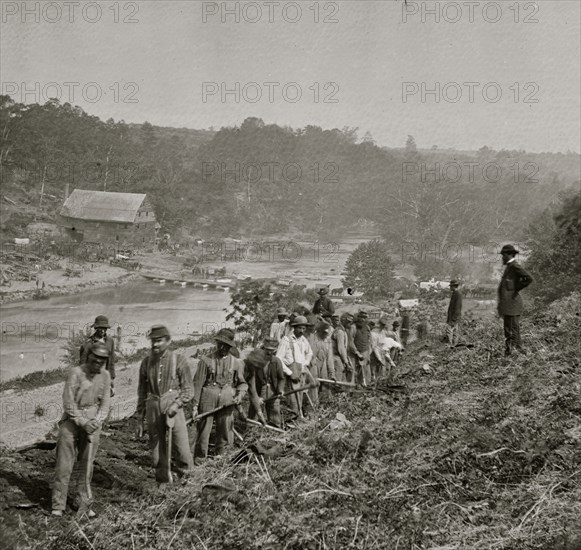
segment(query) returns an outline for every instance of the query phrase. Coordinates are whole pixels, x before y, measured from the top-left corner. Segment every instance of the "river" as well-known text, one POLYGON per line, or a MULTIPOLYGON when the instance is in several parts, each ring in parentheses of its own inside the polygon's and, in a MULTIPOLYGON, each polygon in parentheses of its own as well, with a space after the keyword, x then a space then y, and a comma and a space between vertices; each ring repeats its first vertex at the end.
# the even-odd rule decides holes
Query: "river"
POLYGON ((2 330, 2 344, 0 354, 0 382, 36 371, 60 368, 63 352, 62 346, 73 331, 85 330, 99 313, 108 316, 111 326, 110 332, 115 336, 117 326, 122 326, 122 349, 126 354, 149 344, 145 334, 152 324, 162 323, 167 325, 174 339, 186 338, 194 332, 202 332, 224 326, 225 309, 229 303, 229 292, 208 290, 174 285, 140 281, 129 283, 123 286, 85 291, 81 294, 56 297, 40 301, 31 301, 9 304, 1 306, 2 330))
MULTIPOLYGON (((112 326, 109 332, 116 336, 117 325, 122 327, 121 349, 126 354, 149 344, 145 334, 152 324, 166 323, 175 341, 186 338, 194 332, 204 332, 226 326, 224 309, 228 307, 230 293, 222 290, 207 290, 170 284, 161 285, 152 281, 138 281, 115 287, 86 290, 81 293, 50 298, 45 300, 11 303, 0 306, 2 330, 2 344, 0 350, 0 382, 36 371, 53 369, 62 366, 63 346, 73 331, 85 330, 97 315, 107 315, 112 326)), ((292 278, 296 284, 306 284, 312 288, 318 281, 340 288, 341 274, 348 256, 357 245, 370 238, 353 237, 334 243, 295 243, 293 257, 284 258, 276 257, 221 264, 226 266, 228 275, 242 272, 253 277, 281 277, 292 278)))

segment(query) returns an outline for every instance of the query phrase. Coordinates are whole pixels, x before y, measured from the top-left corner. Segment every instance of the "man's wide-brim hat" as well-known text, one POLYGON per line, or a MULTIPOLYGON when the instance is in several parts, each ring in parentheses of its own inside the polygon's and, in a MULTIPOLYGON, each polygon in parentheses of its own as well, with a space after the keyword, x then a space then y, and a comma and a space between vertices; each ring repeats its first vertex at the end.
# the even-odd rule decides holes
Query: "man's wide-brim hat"
POLYGON ((152 326, 149 332, 148 336, 150 340, 166 337, 170 338, 170 333, 165 325, 155 325, 153 326, 152 326))
POLYGON ((94 328, 111 328, 107 317, 102 315, 100 315, 96 317, 94 322, 92 326, 94 328))
POLYGON ((291 322, 291 326, 307 326, 309 323, 306 317, 300 315, 295 317, 293 321, 291 322))
POLYGON ((97 342, 91 346, 90 351, 91 354, 101 358, 109 358, 110 354, 110 353, 106 346, 100 342, 97 342))
POLYGON ((278 349, 278 342, 276 339, 272 338, 266 338, 264 342, 263 347, 264 349, 273 351, 278 349))
POLYGON ((456 279, 452 279, 449 284, 451 286, 459 286, 459 281, 456 279))
POLYGON ((323 287, 319 289, 318 293, 321 294, 326 294, 330 291, 329 290, 327 287, 323 287))
POLYGON ((214 338, 215 341, 223 343, 231 347, 235 346, 234 337, 234 332, 229 329, 221 329, 214 338))
POLYGON ((276 314, 279 315, 288 315, 288 314, 287 310, 283 307, 278 307, 277 310, 276 314))
POLYGON ((500 254, 506 253, 513 254, 519 254, 519 251, 512 245, 508 244, 503 246, 500 252, 500 254))
POLYGON ((325 331, 326 332, 330 331, 332 328, 332 326, 328 323, 324 321, 320 321, 316 326, 316 331, 319 332, 325 331))
POLYGON ((265 366, 270 360, 266 354, 264 350, 258 349, 253 349, 248 355, 245 360, 249 364, 260 368, 265 366))

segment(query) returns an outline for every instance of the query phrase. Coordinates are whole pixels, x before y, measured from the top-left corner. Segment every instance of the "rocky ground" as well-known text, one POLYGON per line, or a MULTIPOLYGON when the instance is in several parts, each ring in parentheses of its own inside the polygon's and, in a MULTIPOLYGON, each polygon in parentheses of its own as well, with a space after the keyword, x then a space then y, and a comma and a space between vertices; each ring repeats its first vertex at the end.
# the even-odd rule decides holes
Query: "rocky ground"
POLYGON ((436 340, 416 342, 398 370, 397 380, 406 386, 405 393, 327 393, 318 412, 306 423, 281 435, 252 428, 230 454, 196 468, 193 476, 158 491, 151 474, 146 442, 136 440, 128 420, 109 423, 97 457, 93 487, 98 517, 90 521, 68 514, 61 520, 49 516, 50 482, 56 458, 51 444, 21 452, 4 452, 0 458, 1 526, 5 548, 81 549, 116 548, 275 549, 391 549, 578 550, 581 546, 581 384, 578 351, 580 300, 578 294, 524 320, 524 339, 530 354, 503 359, 500 323, 485 319, 466 322, 465 339, 475 346, 450 350, 436 340), (277 445, 277 456, 257 456, 251 452, 235 464, 236 454, 258 439, 266 445, 277 445))

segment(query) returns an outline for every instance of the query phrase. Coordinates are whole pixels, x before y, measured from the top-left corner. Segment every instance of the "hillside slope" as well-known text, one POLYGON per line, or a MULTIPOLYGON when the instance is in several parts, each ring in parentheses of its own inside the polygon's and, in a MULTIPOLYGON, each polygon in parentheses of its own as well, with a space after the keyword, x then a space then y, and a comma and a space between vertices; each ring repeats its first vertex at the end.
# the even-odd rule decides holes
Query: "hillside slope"
MULTIPOLYGON (((581 330, 580 297, 578 293, 551 305, 546 311, 529 316, 524 323, 524 341, 531 353, 508 360, 502 358, 501 326, 492 320, 469 321, 464 337, 475 346, 449 350, 436 340, 413 345, 400 367, 396 378, 407 386, 405 395, 364 392, 326 394, 317 418, 277 439, 253 429, 249 442, 260 435, 278 443, 283 454, 275 458, 254 458, 234 466, 232 459, 237 450, 196 470, 192 478, 159 492, 151 476, 146 443, 135 441, 128 424, 111 424, 99 450, 93 484, 99 517, 91 522, 47 517, 49 506, 49 484, 54 466, 54 451, 34 449, 18 454, 5 453, 0 459, 0 480, 3 497, 1 518, 5 547, 54 549, 181 548, 209 549, 393 549, 578 550, 581 546, 581 383, 577 336, 581 330), (350 423, 332 422, 340 411, 350 423), (38 505, 26 510, 27 503, 38 505)), ((428 308, 433 320, 441 320, 442 302, 428 308)))

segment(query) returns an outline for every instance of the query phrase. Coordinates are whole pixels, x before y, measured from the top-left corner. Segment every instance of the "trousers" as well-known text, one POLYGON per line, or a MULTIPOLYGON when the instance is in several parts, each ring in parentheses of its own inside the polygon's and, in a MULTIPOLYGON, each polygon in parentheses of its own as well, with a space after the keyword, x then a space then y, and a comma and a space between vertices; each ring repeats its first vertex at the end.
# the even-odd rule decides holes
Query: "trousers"
POLYGON ((370 358, 370 352, 368 351, 360 352, 364 359, 359 360, 354 354, 351 358, 352 362, 355 366, 353 377, 353 381, 357 384, 367 384, 371 381, 370 358))
MULTIPOLYGON (((216 426, 215 443, 215 454, 218 455, 222 453, 225 447, 233 444, 233 409, 229 408, 202 419, 197 424, 197 432, 196 441, 194 449, 194 456, 204 458, 208 457, 208 450, 212 428, 215 422, 216 426)), ((202 390, 199 406, 199 414, 203 414, 221 406, 232 404, 235 391, 231 386, 225 386, 221 388, 218 386, 205 386, 202 390)))
POLYGON ((520 322, 520 316, 503 315, 504 323, 505 347, 505 355, 510 355, 514 348, 521 349, 520 322))
POLYGON ((447 326, 446 333, 449 344, 452 346, 456 345, 459 341, 461 332, 460 328, 460 324, 461 323, 457 322, 450 325, 449 323, 447 326))
MULTIPOLYGON (((161 414, 159 406, 159 401, 149 399, 146 403, 146 416, 148 425, 149 445, 152 457, 152 462, 156 472, 156 481, 165 481, 172 457, 167 455, 167 444, 166 444, 168 428, 166 422, 166 415, 161 414)), ((190 471, 193 467, 193 461, 189 445, 188 434, 185 417, 183 409, 179 409, 174 419, 175 420, 172 432, 172 446, 177 468, 182 472, 190 471)))
POLYGON ((87 489, 87 483, 90 484, 93 474, 93 463, 97 452, 101 430, 99 429, 89 436, 85 430, 77 425, 72 420, 66 419, 60 425, 57 446, 56 468, 52 491, 52 509, 65 511, 69 486, 71 482, 82 504, 91 504, 87 489), (75 475, 71 476, 74 470, 75 475))

